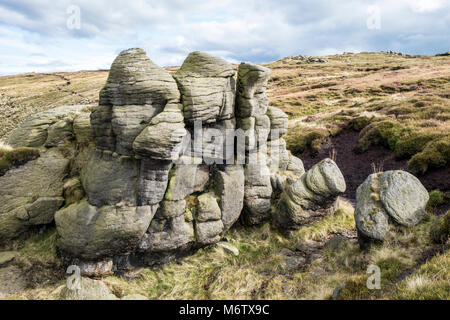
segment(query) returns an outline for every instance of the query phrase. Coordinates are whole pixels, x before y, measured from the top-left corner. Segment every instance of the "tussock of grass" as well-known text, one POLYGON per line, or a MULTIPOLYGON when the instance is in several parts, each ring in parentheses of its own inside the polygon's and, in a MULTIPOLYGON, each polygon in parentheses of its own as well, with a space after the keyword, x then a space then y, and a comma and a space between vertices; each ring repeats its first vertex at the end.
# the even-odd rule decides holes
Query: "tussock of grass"
POLYGON ((450 211, 446 211, 448 212, 442 217, 436 220, 433 224, 430 231, 430 236, 432 240, 436 243, 444 244, 445 243, 449 240, 450 236, 450 211))
POLYGON ((401 126, 398 122, 387 120, 374 122, 365 127, 360 133, 359 139, 356 151, 360 152, 364 152, 371 146, 381 145, 387 147, 391 149, 395 149, 396 144, 401 135, 403 135, 406 129, 401 126))
POLYGON ((408 163, 408 168, 415 173, 419 174, 423 174, 431 168, 439 168, 447 166, 450 164, 450 134, 443 137, 435 140, 434 140, 427 144, 425 148, 419 153, 418 153, 411 158, 408 163))
POLYGON ((355 227, 353 212, 354 210, 352 206, 347 202, 341 200, 339 204, 339 209, 334 213, 309 226, 305 226, 300 228, 298 232, 299 238, 305 240, 318 240, 326 236, 331 233, 335 233, 351 229, 355 227))
POLYGON ((4 174, 4 173, 13 167, 22 165, 31 160, 33 160, 39 157, 39 150, 34 148, 23 147, 19 147, 14 149, 9 147, 2 146, 0 149, 0 175, 4 174))
POLYGON ((450 162, 450 136, 436 131, 422 130, 402 124, 392 120, 382 120, 373 122, 366 126, 360 133, 356 152, 364 152, 372 146, 379 145, 391 149, 398 158, 411 158, 408 163, 408 168, 413 172, 417 174, 423 174, 430 168, 439 168, 447 166, 450 162))
POLYGON ((429 193, 429 200, 427 204, 427 209, 431 210, 444 203, 445 199, 445 194, 439 190, 434 190, 430 192, 429 193))
POLYGON ((22 240, 20 246, 19 255, 22 260, 39 260, 42 262, 59 262, 59 258, 57 256, 56 244, 57 238, 57 233, 55 228, 49 228, 46 232, 40 233, 37 232, 33 234, 28 238, 26 240, 22 240))
POLYGON ((420 269, 397 285, 390 299, 401 299, 422 300, 426 299, 441 300, 450 300, 450 254, 446 251, 445 253, 437 255, 420 267, 420 269))
POLYGON ((321 146, 324 141, 330 134, 328 130, 320 128, 308 127, 297 125, 299 126, 292 127, 284 137, 288 149, 295 154, 303 153, 307 148, 310 149, 312 153, 316 153, 320 151, 321 146))

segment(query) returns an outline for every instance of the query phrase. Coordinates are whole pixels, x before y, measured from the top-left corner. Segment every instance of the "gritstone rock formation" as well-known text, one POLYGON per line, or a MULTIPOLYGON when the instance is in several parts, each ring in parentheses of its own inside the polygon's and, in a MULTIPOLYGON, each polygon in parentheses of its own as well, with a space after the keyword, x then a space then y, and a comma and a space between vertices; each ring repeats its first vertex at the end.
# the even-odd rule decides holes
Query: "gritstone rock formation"
POLYGON ((416 225, 420 222, 424 215, 426 205, 429 199, 429 195, 427 191, 416 177, 405 171, 395 170, 372 174, 358 187, 356 197, 357 202, 354 214, 359 239, 362 246, 371 241, 377 240, 382 241, 389 235, 390 224, 395 223, 395 224, 408 227, 416 225))
POLYGON ((224 233, 237 221, 251 225, 258 224, 270 218, 276 195, 283 193, 274 218, 280 227, 289 228, 306 223, 334 210, 336 197, 345 190, 345 183, 339 170, 331 160, 324 160, 305 174, 302 161, 288 153, 283 137, 288 127, 287 115, 279 109, 269 106, 265 91, 271 70, 249 63, 241 63, 238 68, 223 60, 201 52, 192 52, 173 76, 153 63, 140 48, 122 51, 113 63, 107 82, 100 94, 98 106, 89 109, 81 106, 61 107, 32 116, 10 135, 9 144, 14 147, 31 147, 39 149, 40 157, 6 172, 0 179, 0 240, 12 239, 25 232, 30 226, 46 224, 55 221, 58 235, 57 246, 65 262, 78 264, 85 275, 96 276, 127 268, 134 264, 153 265, 187 253, 193 249, 220 241, 224 233))
POLYGON ((322 217, 335 211, 337 207, 337 197, 344 192, 346 188, 345 181, 342 174, 336 164, 330 159, 325 159, 314 166, 297 180, 288 185, 286 189, 282 194, 274 215, 274 223, 279 226, 286 229, 294 229, 302 225, 311 223, 322 217))

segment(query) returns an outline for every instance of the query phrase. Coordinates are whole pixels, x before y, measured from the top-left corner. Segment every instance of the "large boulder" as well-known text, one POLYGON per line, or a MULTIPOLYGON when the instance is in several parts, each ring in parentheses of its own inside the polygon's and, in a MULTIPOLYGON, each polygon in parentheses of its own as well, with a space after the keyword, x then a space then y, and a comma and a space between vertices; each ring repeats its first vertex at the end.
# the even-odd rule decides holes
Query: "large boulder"
POLYGON ((277 226, 287 229, 295 229, 302 225, 308 224, 315 221, 320 218, 333 212, 336 210, 338 196, 344 192, 346 188, 345 181, 341 172, 333 160, 327 158, 315 165, 297 180, 290 184, 282 194, 278 203, 273 219, 277 226))
POLYGON ((380 200, 379 193, 379 182, 377 174, 371 174, 357 189, 356 198, 357 202, 356 207, 354 212, 355 220, 358 232, 361 235, 376 240, 384 240, 389 233, 389 218, 380 200))
POLYGON ((394 221, 401 225, 408 226, 413 226, 418 224, 422 219, 424 215, 426 205, 429 199, 429 195, 426 189, 416 177, 409 173, 404 171, 397 170, 395 171, 388 171, 381 174, 379 178, 380 184, 380 200, 383 204, 387 212, 394 221))
POLYGON ((362 243, 372 240, 384 240, 389 234, 390 229, 389 225, 394 222, 399 225, 409 227, 416 225, 420 222, 424 215, 426 205, 429 199, 428 193, 418 179, 408 172, 397 170, 371 174, 362 184, 358 187, 356 197, 357 202, 354 214, 360 241, 362 243))
POLYGON ((99 105, 111 105, 118 106, 127 105, 131 106, 136 105, 147 105, 149 109, 158 105, 163 107, 168 101, 174 101, 179 100, 180 95, 175 81, 169 73, 169 72, 154 64, 146 55, 144 50, 137 48, 133 48, 122 51, 114 61, 111 66, 107 82, 104 88, 100 91, 99 105))
MULTIPOLYGON (((334 210, 337 196, 346 188, 339 170, 331 160, 322 161, 305 174, 302 161, 288 152, 282 135, 287 132, 288 116, 279 109, 269 106, 266 91, 270 69, 250 63, 241 63, 237 73, 235 66, 222 59, 200 52, 191 53, 173 77, 168 71, 155 65, 141 49, 130 49, 121 52, 112 64, 107 82, 99 95, 99 106, 74 106, 55 108, 33 116, 11 134, 9 141, 13 147, 28 146, 39 148, 40 158, 10 169, 0 179, 0 240, 18 236, 31 226, 51 223, 54 218, 58 235, 57 245, 64 262, 79 265, 85 276, 100 276, 127 269, 134 264, 154 265, 184 255, 194 249, 220 241, 237 220, 253 226, 269 219, 275 201, 282 192, 274 221, 287 228, 310 222, 334 210)), ((394 204, 389 207, 395 217, 404 208, 394 204)), ((389 201, 397 192, 395 188, 382 195, 389 201)))

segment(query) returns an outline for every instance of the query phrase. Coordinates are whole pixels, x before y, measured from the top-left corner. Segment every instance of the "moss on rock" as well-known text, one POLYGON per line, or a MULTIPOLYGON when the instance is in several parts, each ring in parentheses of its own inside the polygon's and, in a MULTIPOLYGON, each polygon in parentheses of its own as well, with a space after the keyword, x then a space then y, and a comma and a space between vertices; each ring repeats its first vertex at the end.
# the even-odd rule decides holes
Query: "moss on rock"
POLYGON ((2 175, 11 168, 19 166, 24 164, 31 160, 38 158, 40 154, 38 149, 26 147, 19 147, 14 149, 4 148, 0 148, 0 175, 2 175))

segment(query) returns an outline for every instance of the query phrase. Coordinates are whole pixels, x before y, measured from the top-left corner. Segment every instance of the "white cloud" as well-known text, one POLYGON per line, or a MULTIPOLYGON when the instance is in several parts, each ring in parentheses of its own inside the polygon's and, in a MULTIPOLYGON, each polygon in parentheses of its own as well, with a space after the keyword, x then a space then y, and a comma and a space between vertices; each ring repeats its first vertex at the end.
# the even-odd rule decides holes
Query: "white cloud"
POLYGON ((442 9, 446 6, 446 0, 410 0, 410 5, 413 11, 422 13, 423 12, 431 12, 442 9))
POLYGON ((264 62, 295 54, 322 55, 347 51, 397 50, 410 53, 435 53, 449 50, 446 46, 450 41, 448 32, 450 17, 447 0, 376 0, 372 1, 350 0, 345 2, 308 0, 297 1, 281 0, 234 0, 210 1, 192 0, 188 2, 180 0, 123 1, 117 0, 64 0, 60 1, 48 0, 3 0, 0 4, 0 45, 1 73, 29 71, 31 64, 37 70, 44 71, 106 68, 121 50, 131 47, 143 47, 152 60, 159 65, 179 65, 190 51, 199 50, 210 52, 234 62, 245 61, 264 62), (81 14, 81 29, 67 29, 67 7, 73 4, 79 5, 81 14), (376 5, 380 8, 381 28, 373 30, 367 28, 367 9, 369 5, 376 5), (45 54, 47 61, 35 54, 45 54))

